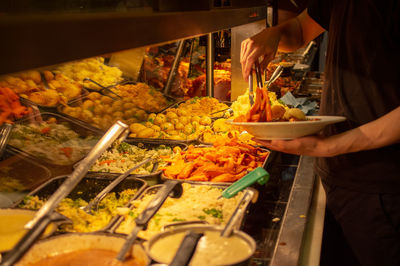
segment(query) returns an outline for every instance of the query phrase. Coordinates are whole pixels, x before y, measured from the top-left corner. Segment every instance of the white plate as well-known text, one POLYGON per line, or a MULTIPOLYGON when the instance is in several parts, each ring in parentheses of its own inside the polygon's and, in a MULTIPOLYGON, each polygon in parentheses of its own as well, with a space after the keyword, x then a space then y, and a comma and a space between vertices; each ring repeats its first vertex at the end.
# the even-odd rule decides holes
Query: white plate
POLYGON ((292 139, 317 133, 323 129, 327 125, 339 122, 346 120, 346 118, 341 116, 307 116, 308 119, 317 119, 315 120, 302 121, 288 122, 234 122, 231 120, 227 120, 226 122, 236 126, 241 126, 252 135, 262 140, 283 139, 292 139))

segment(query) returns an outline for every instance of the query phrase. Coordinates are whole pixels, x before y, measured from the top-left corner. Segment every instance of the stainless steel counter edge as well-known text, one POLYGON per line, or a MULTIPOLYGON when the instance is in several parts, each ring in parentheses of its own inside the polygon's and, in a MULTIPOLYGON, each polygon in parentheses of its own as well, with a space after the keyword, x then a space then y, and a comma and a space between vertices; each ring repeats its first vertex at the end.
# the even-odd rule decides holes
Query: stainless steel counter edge
POLYGON ((281 229, 279 233, 275 248, 270 265, 273 266, 285 266, 298 265, 301 254, 302 245, 307 222, 307 217, 312 199, 315 176, 313 168, 315 157, 301 156, 293 183, 293 186, 289 198, 288 203, 282 222, 281 229))

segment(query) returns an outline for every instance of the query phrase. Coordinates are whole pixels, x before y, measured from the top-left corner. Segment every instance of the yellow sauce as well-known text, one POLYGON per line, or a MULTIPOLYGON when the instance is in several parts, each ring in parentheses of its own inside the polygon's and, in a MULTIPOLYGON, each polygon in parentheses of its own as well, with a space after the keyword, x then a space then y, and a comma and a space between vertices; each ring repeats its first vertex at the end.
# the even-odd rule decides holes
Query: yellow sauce
MULTIPOLYGON (((215 265, 228 265, 236 263, 246 259, 253 253, 248 243, 243 239, 237 236, 232 236, 228 238, 221 237, 219 231, 206 231, 204 235, 199 241, 194 255, 189 265, 192 266, 215 265)), ((185 232, 172 234, 159 239, 150 247, 150 253, 153 259, 162 263, 170 263, 175 255, 181 242, 185 236, 185 232)))
MULTIPOLYGON (((23 210, 1 210, 0 215, 0 252, 3 252, 12 249, 16 243, 20 240, 27 231, 23 226, 34 217, 34 212, 23 210)), ((49 226, 46 230, 46 233, 50 232, 49 226)))

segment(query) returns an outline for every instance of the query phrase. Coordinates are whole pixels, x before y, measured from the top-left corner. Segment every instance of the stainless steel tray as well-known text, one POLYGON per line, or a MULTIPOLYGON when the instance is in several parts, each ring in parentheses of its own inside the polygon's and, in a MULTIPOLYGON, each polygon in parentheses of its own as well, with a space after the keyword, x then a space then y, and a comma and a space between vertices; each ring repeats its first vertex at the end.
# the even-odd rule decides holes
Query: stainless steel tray
MULTIPOLYGON (((247 192, 251 193, 250 200, 245 202, 240 203, 234 208, 237 209, 241 206, 245 205, 246 211, 244 211, 242 216, 238 220, 233 229, 238 229, 242 226, 245 219, 246 214, 251 202, 256 203, 258 196, 258 191, 253 188, 247 188, 242 192, 247 192)), ((124 220, 124 216, 117 216, 110 222, 109 226, 108 231, 112 233, 117 233, 117 230, 120 225, 124 220)), ((163 185, 156 185, 146 188, 143 192, 139 197, 134 200, 142 200, 145 195, 157 193, 162 186, 163 185)), ((202 184, 196 183, 182 182, 184 183, 188 183, 193 186, 207 186, 219 188, 224 189, 228 187, 228 185, 219 183, 219 184, 206 183, 202 184)), ((182 222, 172 223, 164 226, 168 226, 169 227, 174 226, 178 226, 182 224, 195 223, 205 223, 201 220, 195 220, 197 221, 192 221, 181 223, 182 222)), ((129 203, 128 206, 132 211, 133 208, 133 204, 129 203)), ((228 221, 230 217, 227 217, 226 221, 228 221)))
MULTIPOLYGON (((150 149, 156 148, 160 146, 160 145, 164 145, 172 148, 177 146, 181 148, 182 150, 186 150, 188 146, 184 143, 176 141, 165 140, 151 139, 127 139, 124 141, 135 146, 141 145, 143 148, 150 149)), ((157 167, 153 167, 152 172, 148 174, 131 174, 131 176, 137 177, 142 179, 146 181, 149 185, 152 185, 157 184, 161 182, 161 176, 162 170, 158 169, 158 165, 156 164, 154 165, 157 167)), ((106 172, 96 172, 90 171, 90 173, 94 173, 103 174, 106 172)), ((112 173, 111 171, 111 174, 116 174, 118 175, 122 173, 112 173)), ((74 169, 76 166, 79 162, 78 163, 74 165, 74 169)))
MULTIPOLYGON (((64 116, 59 114, 46 112, 30 116, 23 120, 16 122, 16 124, 22 124, 26 125, 32 123, 41 123, 51 118, 55 118, 58 124, 66 124, 69 128, 77 133, 81 137, 95 136, 100 138, 104 133, 101 131, 93 127, 78 120, 64 116)), ((11 152, 25 154, 33 158, 37 159, 37 160, 46 164, 57 165, 72 165, 79 160, 83 158, 83 156, 75 161, 68 164, 60 164, 54 161, 49 158, 42 158, 30 153, 15 147, 11 145, 7 145, 7 149, 11 151, 11 152)))
MULTIPOLYGON (((200 181, 194 181, 182 179, 171 179, 166 177, 162 171, 161 175, 161 179, 163 182, 169 180, 176 180, 176 181, 188 183, 193 184, 197 184, 202 185, 200 184, 209 185, 223 185, 228 186, 232 184, 234 182, 220 182, 200 181)), ((266 165, 271 154, 271 151, 265 148, 261 147, 255 147, 264 151, 265 152, 269 152, 268 156, 265 159, 263 163, 263 167, 264 169, 266 165)), ((211 144, 206 143, 202 144, 197 146, 198 147, 209 147, 213 145, 211 144)))
MULTIPOLYGON (((114 178, 119 176, 115 174, 95 173, 89 173, 82 179, 74 189, 67 197, 74 200, 80 198, 88 202, 92 199, 105 187, 112 182, 114 178)), ((27 196, 37 196, 43 200, 47 200, 58 188, 65 180, 68 176, 59 176, 51 179, 45 183, 40 186, 36 189, 28 194, 27 196)), ((131 200, 135 199, 140 196, 142 192, 147 188, 147 184, 144 180, 135 177, 129 176, 129 177, 116 186, 111 192, 120 192, 126 189, 137 189, 136 193, 131 200)), ((24 199, 22 199, 15 203, 13 207, 18 208, 24 199)), ((100 230, 98 231, 106 231, 110 223, 100 230)), ((111 217, 110 221, 114 220, 111 217)))
MULTIPOLYGON (((2 160, 0 162, 0 168, 2 169, 0 172, 0 176, 7 177, 11 179, 17 180, 25 189, 24 191, 31 191, 37 188, 37 187, 51 178, 51 174, 50 170, 33 159, 23 153, 15 153, 9 150, 7 150, 3 156, 2 160)), ((3 192, 0 188, 0 192, 3 192)))

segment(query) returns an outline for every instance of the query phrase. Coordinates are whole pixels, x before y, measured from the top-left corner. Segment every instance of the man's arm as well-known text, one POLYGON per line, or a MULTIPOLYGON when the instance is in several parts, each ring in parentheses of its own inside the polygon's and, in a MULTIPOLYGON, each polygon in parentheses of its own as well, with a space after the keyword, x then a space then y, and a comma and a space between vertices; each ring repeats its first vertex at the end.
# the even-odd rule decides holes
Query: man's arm
POLYGON ((322 138, 314 136, 300 138, 288 141, 280 140, 265 141, 254 139, 258 142, 271 149, 287 153, 320 157, 329 157, 347 153, 349 153, 379 148, 396 143, 400 142, 400 118, 400 107, 397 108, 376 120, 372 121, 357 128, 326 138, 322 138))
POLYGON ((323 32, 326 31, 307 14, 307 9, 295 18, 288 20, 288 21, 274 27, 264 29, 259 33, 243 41, 241 45, 241 52, 240 61, 241 59, 243 77, 247 80, 249 74, 252 66, 259 57, 263 57, 263 60, 261 64, 264 69, 267 65, 275 56, 277 49, 287 52, 296 50, 299 48, 304 46, 323 32))

